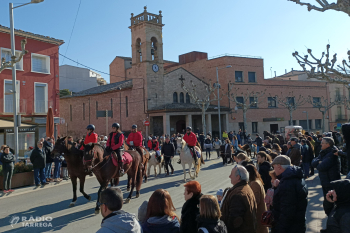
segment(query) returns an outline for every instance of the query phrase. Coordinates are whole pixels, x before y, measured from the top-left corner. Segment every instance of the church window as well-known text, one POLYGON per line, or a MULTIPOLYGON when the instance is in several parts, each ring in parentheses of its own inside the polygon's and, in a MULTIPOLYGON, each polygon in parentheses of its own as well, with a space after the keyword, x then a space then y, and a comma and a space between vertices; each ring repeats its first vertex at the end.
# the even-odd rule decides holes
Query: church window
POLYGON ((184 103, 184 94, 182 91, 180 94, 180 103, 184 103))
POLYGON ((141 45, 141 40, 139 37, 136 41, 136 52, 137 62, 142 62, 142 58, 141 45))
POLYGON ((174 92, 173 95, 173 103, 178 103, 178 96, 177 92, 174 92))
POLYGON ((158 56, 157 47, 158 43, 157 45, 157 39, 154 37, 152 37, 151 40, 151 52, 152 60, 158 60, 158 56))
POLYGON ((190 97, 188 93, 186 93, 186 103, 190 103, 190 97))

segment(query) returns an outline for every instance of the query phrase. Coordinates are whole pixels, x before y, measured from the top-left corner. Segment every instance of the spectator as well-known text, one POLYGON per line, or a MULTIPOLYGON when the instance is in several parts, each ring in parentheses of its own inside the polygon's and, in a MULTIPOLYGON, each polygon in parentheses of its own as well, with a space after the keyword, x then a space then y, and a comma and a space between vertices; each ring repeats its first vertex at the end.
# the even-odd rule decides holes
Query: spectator
POLYGON ((301 146, 298 142, 298 139, 294 137, 295 138, 291 138, 291 150, 289 154, 289 156, 291 160, 292 165, 299 166, 300 166, 301 154, 301 146))
POLYGON ((280 144, 274 143, 273 143, 272 147, 272 151, 275 152, 279 155, 281 155, 282 150, 280 146, 278 145, 280 144))
POLYGON ((50 138, 47 138, 47 140, 43 142, 43 145, 44 151, 46 155, 46 163, 45 170, 46 182, 49 182, 54 180, 51 178, 52 166, 52 164, 53 160, 51 154, 51 153, 53 150, 53 146, 52 142, 50 138))
POLYGON ((228 232, 240 232, 255 233, 257 228, 257 207, 256 202, 253 191, 248 184, 249 178, 249 174, 245 168, 240 165, 236 165, 232 170, 230 175, 231 183, 233 187, 227 190, 222 201, 221 206, 222 215, 221 219, 225 224, 227 228, 228 232))
POLYGON ((322 135, 318 135, 317 138, 317 140, 315 142, 315 157, 318 156, 319 156, 321 149, 322 145, 321 147, 322 137, 323 139, 322 135))
POLYGON ((305 216, 308 202, 307 198, 308 194, 308 190, 303 177, 303 173, 301 168, 296 166, 291 166, 291 162, 290 158, 284 155, 280 155, 273 160, 272 165, 279 181, 278 185, 274 192, 273 201, 273 215, 275 220, 275 224, 272 229, 272 232, 277 233, 302 233, 306 231, 305 216))
POLYGON ((206 160, 208 160, 208 155, 209 157, 209 161, 210 159, 210 153, 212 148, 212 144, 210 138, 210 137, 208 134, 207 137, 204 142, 204 147, 206 151, 206 160))
POLYGON ((238 151, 238 142, 239 142, 237 138, 238 137, 234 135, 233 138, 232 144, 234 148, 235 151, 238 151))
POLYGON ((183 206, 182 208, 181 215, 181 221, 180 232, 183 233, 192 233, 197 232, 197 224, 196 217, 199 213, 198 204, 199 206, 199 200, 202 195, 201 192, 201 185, 196 181, 189 181, 184 185, 185 189, 184 193, 185 201, 186 201, 183 206))
POLYGON ((218 137, 216 137, 214 143, 213 141, 213 146, 215 150, 217 153, 217 158, 220 158, 220 147, 222 144, 220 140, 219 141, 218 137))
POLYGON ((176 154, 177 146, 177 135, 173 134, 173 138, 171 140, 174 146, 175 152, 176 154))
POLYGON ((169 165, 171 169, 171 174, 175 173, 174 172, 174 169, 171 163, 173 156, 174 158, 175 149, 173 143, 170 142, 170 140, 169 136, 167 136, 164 144, 161 149, 161 154, 164 155, 165 167, 166 172, 167 172, 166 176, 169 176, 169 165))
POLYGON ((233 132, 234 131, 230 131, 228 135, 228 138, 231 142, 234 135, 233 132))
POLYGON ((243 133, 242 131, 243 143, 244 144, 248 143, 247 142, 247 134, 245 129, 243 133))
POLYGON ((275 186, 276 182, 277 176, 274 170, 273 170, 269 172, 270 178, 271 176, 271 181, 272 187, 267 190, 265 198, 265 202, 268 210, 272 210, 273 204, 274 189, 277 187, 275 186))
POLYGON ((269 173, 272 169, 271 163, 272 161, 270 156, 264 152, 262 151, 260 151, 257 156, 257 162, 259 166, 259 173, 263 182, 265 192, 265 194, 270 187, 271 189, 271 177, 269 174, 269 173))
POLYGON ((60 169, 61 171, 62 158, 58 157, 55 157, 54 160, 54 181, 56 182, 60 182, 63 180, 61 179, 60 178, 60 173, 61 175, 60 169))
POLYGON ((344 180, 331 181, 332 190, 329 191, 326 196, 327 200, 331 203, 335 203, 335 206, 331 212, 328 218, 327 223, 327 232, 336 233, 350 233, 350 194, 349 196, 350 190, 350 180, 346 179, 344 180))
POLYGON ((264 184, 255 166, 250 164, 245 167, 247 170, 249 174, 249 184, 254 194, 257 206, 257 228, 256 233, 268 233, 268 228, 265 226, 261 225, 260 221, 262 214, 266 211, 267 211, 266 205, 264 201, 265 199, 265 195, 264 184))
POLYGON ((222 147, 224 147, 223 151, 224 149, 223 158, 223 165, 225 166, 229 163, 233 163, 232 158, 232 151, 231 144, 229 140, 230 139, 226 139, 225 141, 225 145, 222 147))
POLYGON ((260 134, 256 134, 256 139, 253 141, 256 143, 257 147, 257 151, 258 153, 261 146, 262 148, 262 138, 258 135, 260 134))
POLYGON ((228 138, 228 135, 226 129, 222 134, 222 140, 224 140, 228 138))
POLYGON ((199 142, 201 146, 201 150, 203 151, 205 149, 204 146, 205 137, 204 132, 201 132, 201 133, 198 138, 198 142, 199 142))
POLYGON ((146 199, 141 205, 138 210, 138 219, 140 224, 144 223, 147 219, 146 218, 147 212, 148 202, 146 199))
POLYGON ((68 180, 69 178, 68 170, 67 165, 67 163, 64 157, 62 155, 60 156, 62 160, 62 172, 61 176, 62 176, 64 180, 68 180))
POLYGON ((26 160, 29 159, 32 152, 34 148, 33 148, 31 145, 25 153, 24 151, 24 157, 26 161, 26 162, 30 162, 26 160))
POLYGON ((288 141, 287 144, 287 150, 286 154, 289 158, 290 157, 290 153, 292 148, 291 141, 288 141))
POLYGON ((307 144, 309 148, 309 152, 310 158, 309 163, 310 171, 311 171, 309 175, 312 176, 314 175, 314 167, 311 166, 311 163, 314 158, 315 158, 315 154, 314 149, 315 147, 313 143, 311 142, 314 142, 312 138, 311 139, 310 135, 306 141, 306 145, 307 144))
POLYGON ((323 194, 324 196, 323 207, 326 214, 328 217, 333 207, 333 203, 328 202, 326 198, 328 191, 332 189, 330 183, 335 180, 340 180, 340 162, 338 156, 333 153, 337 153, 337 149, 334 145, 334 140, 329 137, 324 137, 321 143, 321 151, 318 157, 312 161, 312 166, 317 169, 319 173, 319 177, 321 182, 323 194))
POLYGON ((144 233, 164 233, 162 232, 176 233, 180 232, 180 225, 176 214, 176 210, 173 204, 170 194, 166 190, 162 189, 157 189, 151 196, 147 208, 146 221, 142 224, 142 228, 144 233))
POLYGON ((219 204, 221 204, 221 202, 223 198, 223 191, 224 193, 223 189, 219 189, 216 194, 217 198, 219 204))
POLYGON ((307 179, 310 175, 309 170, 310 164, 312 160, 312 158, 310 154, 309 146, 306 144, 306 140, 304 139, 303 139, 301 141, 302 148, 301 152, 302 160, 304 175, 304 179, 307 179))
POLYGON ((235 156, 237 164, 244 166, 249 165, 247 164, 251 164, 254 165, 253 161, 243 152, 239 152, 241 153, 238 153, 236 157, 235 156))
POLYGON ((43 147, 43 142, 41 141, 40 140, 37 144, 36 148, 33 151, 30 157, 30 160, 33 165, 34 173, 34 177, 35 183, 37 187, 41 185, 46 185, 50 183, 46 182, 45 172, 46 162, 46 158, 45 151, 43 147))
POLYGON ((104 190, 101 194, 100 200, 101 202, 101 214, 103 218, 101 225, 101 228, 96 232, 99 233, 127 232, 134 233, 142 233, 142 229, 134 214, 131 214, 121 210, 123 205, 123 194, 119 188, 113 188, 111 187, 104 190))
POLYGON ((227 229, 223 221, 221 220, 220 219, 221 215, 220 208, 218 202, 214 196, 212 195, 203 195, 200 200, 200 205, 199 203, 200 209, 200 214, 197 218, 198 226, 198 232, 201 233, 227 233, 227 229))
POLYGON ((240 146, 242 138, 241 135, 241 129, 239 129, 239 131, 236 136, 237 140, 236 138, 237 144, 237 148, 239 143, 240 146))
POLYGON ((2 162, 3 178, 3 185, 4 185, 3 189, 3 193, 7 193, 15 191, 11 189, 11 182, 13 174, 15 158, 13 154, 10 152, 10 148, 8 146, 4 146, 2 149, 3 151, 0 155, 0 161, 2 162))

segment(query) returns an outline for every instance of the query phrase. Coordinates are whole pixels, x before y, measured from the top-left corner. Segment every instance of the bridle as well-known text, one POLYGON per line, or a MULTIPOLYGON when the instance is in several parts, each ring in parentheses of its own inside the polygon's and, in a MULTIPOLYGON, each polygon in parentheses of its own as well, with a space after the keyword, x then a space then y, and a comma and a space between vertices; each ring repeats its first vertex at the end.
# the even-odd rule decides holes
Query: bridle
MULTIPOLYGON (((95 164, 94 163, 94 162, 97 157, 96 155, 95 157, 95 153, 93 153, 93 157, 91 159, 87 160, 85 160, 85 156, 83 156, 83 163, 85 166, 86 162, 91 162, 91 168, 88 170, 92 170, 94 169, 108 157, 109 157, 111 156, 107 156, 102 159, 102 160, 95 164)), ((94 151, 93 147, 90 151, 94 151)), ((100 168, 101 169, 103 166, 100 168)))

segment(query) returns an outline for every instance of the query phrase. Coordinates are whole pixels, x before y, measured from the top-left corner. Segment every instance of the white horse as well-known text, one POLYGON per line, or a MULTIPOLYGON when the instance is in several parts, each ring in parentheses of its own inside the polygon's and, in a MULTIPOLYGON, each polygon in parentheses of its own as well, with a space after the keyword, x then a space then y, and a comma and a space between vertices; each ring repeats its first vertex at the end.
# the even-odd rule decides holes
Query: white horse
POLYGON ((159 162, 156 158, 156 152, 154 151, 149 151, 150 157, 148 163, 148 176, 150 176, 150 170, 153 165, 154 167, 155 178, 156 176, 157 178, 157 165, 159 168, 159 174, 161 174, 161 168, 164 161, 164 159, 162 155, 161 157, 161 161, 159 162))
MULTIPOLYGON (((198 165, 195 165, 195 162, 192 156, 189 148, 186 143, 182 138, 183 137, 178 137, 177 140, 177 153, 181 154, 180 155, 181 163, 183 168, 184 176, 184 182, 186 182, 186 170, 185 165, 187 164, 189 168, 189 174, 192 180, 193 179, 194 179, 199 176, 198 175, 200 168, 202 160, 202 155, 198 160, 198 165), (191 173, 192 164, 194 167, 194 172, 193 177, 191 173)), ((201 155, 201 150, 196 146, 195 148, 201 155)))

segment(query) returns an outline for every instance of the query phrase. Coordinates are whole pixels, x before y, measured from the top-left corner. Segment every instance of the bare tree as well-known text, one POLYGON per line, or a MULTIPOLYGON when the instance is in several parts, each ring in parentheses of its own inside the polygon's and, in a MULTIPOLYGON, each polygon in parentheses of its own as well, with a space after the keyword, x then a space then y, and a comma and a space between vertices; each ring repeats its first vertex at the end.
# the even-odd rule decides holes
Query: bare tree
POLYGON ((300 1, 301 0, 288 0, 294 2, 302 6, 305 5, 308 7, 308 11, 314 10, 318 11, 323 12, 327 10, 334 10, 343 12, 349 15, 350 17, 350 0, 337 0, 337 3, 334 2, 330 3, 329 4, 327 0, 316 0, 316 2, 320 5, 313 5, 309 3, 305 3, 300 1))
POLYGON ((343 103, 343 100, 341 99, 336 99, 336 101, 334 101, 328 102, 330 101, 326 98, 322 97, 315 97, 320 99, 317 99, 317 100, 309 95, 308 99, 307 97, 307 102, 311 104, 313 105, 311 106, 318 108, 319 110, 322 114, 322 129, 324 133, 325 131, 325 116, 328 111, 335 105, 343 103))
POLYGON ((194 101, 194 103, 198 105, 202 112, 202 123, 204 135, 206 135, 206 129, 205 114, 211 102, 221 100, 223 95, 219 98, 215 95, 215 91, 218 87, 217 86, 213 87, 210 81, 210 85, 204 84, 205 86, 206 93, 200 93, 202 97, 198 97, 197 89, 195 84, 191 81, 190 80, 191 86, 191 88, 187 88, 183 82, 185 79, 181 77, 179 80, 181 81, 181 86, 184 91, 189 94, 190 98, 194 101), (210 98, 213 94, 214 98, 210 98))
POLYGON ((308 76, 308 78, 314 78, 320 80, 347 85, 347 88, 349 88, 350 80, 350 50, 347 52, 349 61, 348 63, 345 59, 342 61, 342 65, 335 65, 337 61, 337 54, 334 54, 331 60, 329 52, 330 46, 328 43, 326 50, 326 52, 322 52, 321 58, 319 59, 314 56, 311 49, 308 49, 307 51, 309 55, 305 55, 304 57, 300 56, 297 51, 292 54, 296 59, 300 66, 301 66, 308 76), (311 60, 309 57, 310 54, 311 60))
POLYGON ((239 92, 239 88, 234 87, 234 83, 229 83, 229 88, 228 97, 231 101, 235 102, 237 106, 243 110, 244 129, 247 130, 247 119, 246 115, 247 111, 251 108, 256 108, 259 102, 258 99, 263 96, 265 95, 266 90, 259 92, 249 91, 249 89, 248 88, 245 93, 243 90, 240 94, 239 92), (237 97, 242 97, 241 101, 237 100, 237 97), (230 91, 234 88, 233 92, 230 91), (240 96, 237 95, 241 94, 240 95, 240 96))
POLYGON ((293 92, 289 92, 288 95, 283 95, 282 91, 280 96, 274 96, 274 97, 270 95, 271 97, 275 99, 278 104, 288 109, 290 116, 290 125, 293 126, 293 115, 292 117, 293 111, 294 111, 299 107, 303 105, 307 102, 307 99, 306 99, 300 95, 298 97, 293 94, 293 92))
POLYGON ((25 46, 27 42, 26 39, 23 39, 21 42, 21 50, 22 50, 19 56, 18 57, 14 55, 12 57, 11 55, 11 60, 6 62, 5 58, 2 58, 0 64, 0 74, 4 69, 11 68, 22 59, 24 55, 28 53, 28 52, 29 51, 25 50, 25 46))

